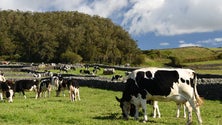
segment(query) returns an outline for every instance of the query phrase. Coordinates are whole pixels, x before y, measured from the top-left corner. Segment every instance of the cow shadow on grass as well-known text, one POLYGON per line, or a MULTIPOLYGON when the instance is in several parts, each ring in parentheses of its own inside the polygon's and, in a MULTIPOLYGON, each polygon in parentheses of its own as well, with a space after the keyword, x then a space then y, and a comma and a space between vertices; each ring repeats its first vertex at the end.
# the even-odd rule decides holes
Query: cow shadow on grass
MULTIPOLYGON (((124 120, 120 114, 118 113, 109 113, 109 114, 101 116, 97 116, 93 117, 93 119, 102 120, 124 120)), ((158 121, 158 119, 152 120, 153 119, 149 119, 147 122, 147 123, 154 124, 158 124, 173 125, 177 125, 177 123, 173 124, 175 123, 169 123, 162 121, 158 121)), ((133 116, 131 120, 131 118, 128 120, 130 120, 137 121, 135 120, 134 120, 133 116)), ((143 121, 144 120, 140 120, 138 121, 142 123, 143 121)))
POLYGON ((99 116, 93 117, 93 119, 102 120, 110 120, 121 119, 121 118, 118 113, 110 113, 108 114, 103 116, 99 116))

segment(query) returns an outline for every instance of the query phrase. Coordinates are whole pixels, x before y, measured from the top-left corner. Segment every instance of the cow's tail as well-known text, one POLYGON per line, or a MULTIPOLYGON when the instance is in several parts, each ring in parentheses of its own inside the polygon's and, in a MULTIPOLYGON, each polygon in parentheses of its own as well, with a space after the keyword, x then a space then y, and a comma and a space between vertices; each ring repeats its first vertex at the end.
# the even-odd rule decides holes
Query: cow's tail
POLYGON ((197 86, 196 88, 197 84, 197 76, 198 75, 194 74, 194 78, 195 76, 194 81, 194 94, 197 101, 197 106, 201 106, 203 103, 203 101, 200 97, 197 91, 197 86))

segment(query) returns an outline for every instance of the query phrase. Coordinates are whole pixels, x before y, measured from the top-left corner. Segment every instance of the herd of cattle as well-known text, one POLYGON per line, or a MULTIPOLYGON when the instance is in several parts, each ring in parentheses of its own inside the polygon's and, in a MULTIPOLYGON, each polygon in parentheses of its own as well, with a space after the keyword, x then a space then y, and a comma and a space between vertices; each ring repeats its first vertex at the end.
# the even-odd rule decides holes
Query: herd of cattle
POLYGON ((71 101, 73 101, 77 99, 77 97, 80 101, 79 87, 79 83, 75 80, 71 78, 66 78, 59 76, 54 76, 45 78, 41 78, 31 79, 33 80, 28 79, 18 80, 14 82, 11 80, 6 80, 6 79, 3 73, 1 73, 0 76, 0 100, 3 100, 4 95, 8 100, 8 102, 13 102, 13 97, 15 96, 15 92, 22 93, 24 97, 25 98, 26 98, 25 91, 34 91, 36 95, 35 97, 36 99, 42 96, 42 95, 46 97, 47 96, 49 97, 52 90, 53 89, 57 90, 56 91, 56 96, 59 96, 60 92, 63 92, 63 95, 65 90, 69 90, 70 98, 71 101))
MULTIPOLYGON (((138 120, 139 114, 139 108, 142 107, 144 115, 144 122, 148 121, 147 112, 147 108, 146 104, 150 101, 154 102, 153 103, 153 117, 156 117, 156 112, 160 118, 160 115, 158 101, 174 101, 178 106, 177 117, 179 117, 179 109, 180 105, 183 105, 188 113, 188 117, 187 124, 192 124, 192 109, 196 114, 199 124, 202 124, 202 120, 199 108, 203 102, 199 96, 196 88, 197 84, 197 78, 196 74, 193 70, 189 69, 174 68, 143 68, 135 70, 129 74, 125 83, 125 89, 122 94, 121 98, 116 97, 116 99, 120 104, 122 112, 122 116, 127 119, 131 116, 138 120)), ((26 98, 24 90, 34 90, 36 93, 36 99, 42 96, 40 95, 42 94, 50 96, 50 92, 53 87, 56 89, 56 96, 59 96, 60 92, 68 88, 70 95, 71 102, 78 98, 80 101, 79 89, 79 85, 77 81, 73 79, 66 79, 62 77, 54 76, 49 78, 45 78, 38 80, 17 80, 14 84, 10 81, 5 79, 4 75, 0 75, 0 99, 3 100, 3 93, 9 99, 9 103, 13 101, 12 99, 15 92, 22 92, 25 98, 26 98)), ((119 78, 123 76, 115 76, 119 78)), ((184 113, 184 117, 186 117, 186 113, 184 113)), ((111 79, 115 79, 114 77, 111 79)))

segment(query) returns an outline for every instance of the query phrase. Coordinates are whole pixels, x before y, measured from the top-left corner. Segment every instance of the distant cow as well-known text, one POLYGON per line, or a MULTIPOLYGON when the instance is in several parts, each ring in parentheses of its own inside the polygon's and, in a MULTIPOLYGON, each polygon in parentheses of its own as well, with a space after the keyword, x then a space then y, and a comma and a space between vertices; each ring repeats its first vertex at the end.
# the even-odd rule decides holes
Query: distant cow
POLYGON ((147 112, 146 102, 147 100, 168 101, 174 101, 179 104, 185 103, 187 108, 188 114, 188 119, 187 124, 192 124, 192 108, 197 115, 198 121, 201 125, 202 121, 199 106, 203 103, 199 96, 196 88, 197 82, 196 74, 193 70, 187 69, 178 69, 156 68, 143 68, 134 71, 130 74, 127 80, 125 89, 123 92, 122 98, 120 100, 117 96, 116 98, 118 102, 119 100, 122 111, 123 117, 128 119, 129 112, 134 112, 135 119, 138 119, 138 110, 141 105, 144 113, 144 122, 148 120, 146 110, 147 112), (131 111, 131 107, 132 103, 135 107, 134 111, 131 111))
POLYGON ((78 80, 71 79, 69 81, 68 79, 68 84, 70 96, 71 101, 74 101, 78 98, 79 101, 80 99, 79 84, 77 81, 78 80))
POLYGON ((50 97, 51 87, 52 86, 51 83, 51 79, 44 79, 40 81, 38 92, 38 97, 41 97, 41 94, 44 94, 44 97, 46 97, 46 91, 48 93, 48 97, 50 97))
POLYGON ((11 88, 11 82, 7 80, 5 81, 0 81, 0 100, 4 100, 3 99, 4 94, 8 100, 8 102, 13 102, 13 95, 14 93, 12 89, 11 88))
POLYGON ((61 91, 63 92, 63 96, 65 96, 64 90, 65 91, 67 88, 68 90, 68 79, 62 78, 64 77, 59 77, 59 82, 56 92, 56 96, 58 97, 59 96, 61 91))
POLYGON ((111 80, 112 81, 116 81, 120 80, 123 76, 121 75, 114 75, 111 80))
POLYGON ((106 75, 111 75, 115 73, 115 69, 113 68, 106 68, 103 70, 103 74, 106 75))
POLYGON ((39 80, 19 80, 15 82, 14 86, 14 90, 15 92, 19 92, 20 93, 21 91, 25 99, 27 98, 25 94, 25 91, 34 91, 36 93, 36 97, 35 98, 39 97, 38 96, 38 90, 39 80))
POLYGON ((90 70, 86 69, 81 69, 80 72, 82 74, 90 74, 90 70))

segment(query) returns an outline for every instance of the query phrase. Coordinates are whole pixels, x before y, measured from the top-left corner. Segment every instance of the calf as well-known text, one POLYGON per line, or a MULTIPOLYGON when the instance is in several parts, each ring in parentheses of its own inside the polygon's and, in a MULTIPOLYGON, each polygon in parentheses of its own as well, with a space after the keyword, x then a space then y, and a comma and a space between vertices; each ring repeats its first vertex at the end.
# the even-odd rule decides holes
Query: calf
POLYGON ((48 97, 50 97, 51 87, 51 79, 44 79, 40 81, 39 89, 38 90, 38 97, 41 97, 41 94, 44 94, 44 97, 46 97, 46 91, 48 93, 48 97))
POLYGON ((116 99, 120 102, 120 106, 122 110, 123 117, 128 119, 128 116, 131 109, 131 104, 135 105, 134 114, 135 119, 138 119, 138 110, 141 105, 144 113, 144 122, 148 120, 146 112, 146 100, 169 101, 174 101, 179 104, 185 103, 188 111, 188 117, 187 124, 192 124, 192 109, 194 110, 197 116, 199 124, 202 124, 202 119, 201 119, 199 106, 203 103, 199 96, 196 88, 197 82, 196 74, 193 70, 187 69, 177 69, 155 68, 143 68, 134 71, 130 74, 127 80, 125 89, 123 92, 122 98, 120 100, 117 96, 116 99))
POLYGON ((64 79, 63 77, 59 77, 59 82, 56 92, 56 96, 58 97, 61 91, 63 92, 63 96, 65 96, 64 90, 65 91, 68 87, 68 79, 64 79))
POLYGON ((4 94, 8 100, 8 102, 13 102, 13 95, 14 93, 12 89, 11 88, 11 83, 10 85, 11 82, 7 80, 6 81, 2 82, 4 81, 0 81, 0 100, 4 100, 3 99, 4 94))
POLYGON ((14 87, 14 92, 18 92, 20 93, 21 91, 25 99, 27 98, 25 94, 26 89, 27 90, 30 91, 34 91, 36 94, 36 98, 35 96, 36 100, 38 96, 38 90, 39 80, 19 80, 15 82, 14 87))
POLYGON ((67 81, 69 82, 68 83, 70 96, 71 101, 75 101, 78 97, 78 100, 80 100, 79 85, 79 84, 76 80, 72 79, 71 79, 67 81))

